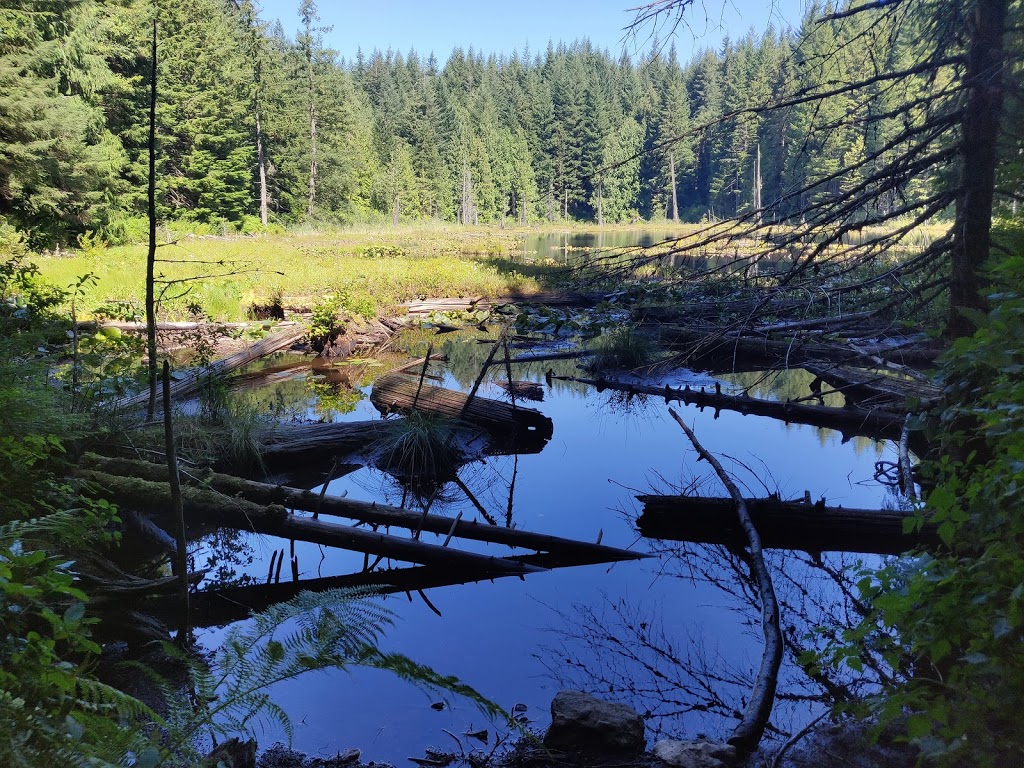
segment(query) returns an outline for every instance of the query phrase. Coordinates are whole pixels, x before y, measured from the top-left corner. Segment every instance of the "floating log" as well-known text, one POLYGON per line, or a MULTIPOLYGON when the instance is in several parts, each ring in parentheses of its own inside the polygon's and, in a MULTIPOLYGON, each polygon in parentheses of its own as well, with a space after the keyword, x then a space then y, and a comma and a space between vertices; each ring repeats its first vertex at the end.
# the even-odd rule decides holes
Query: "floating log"
POLYGON ((384 436, 387 424, 379 420, 366 421, 309 423, 276 426, 259 434, 262 456, 271 463, 278 463, 284 460, 301 460, 311 458, 321 458, 332 455, 345 455, 360 451, 384 436))
MULTIPOLYGON (((912 514, 899 510, 851 509, 799 502, 788 502, 770 498, 745 500, 750 516, 760 534, 764 548, 792 549, 814 552, 830 551, 859 553, 898 554, 922 547, 933 547, 939 544, 936 526, 926 525, 922 530, 904 534, 903 523, 912 514)), ((741 548, 746 545, 746 537, 736 518, 735 501, 731 498, 707 498, 680 496, 641 495, 637 497, 645 506, 637 522, 640 533, 647 538, 715 544, 741 548)))
POLYGON ((496 359, 491 362, 491 366, 502 366, 506 364, 526 364, 538 362, 551 361, 567 359, 586 358, 596 354, 591 350, 576 349, 560 351, 528 353, 514 357, 496 359))
POLYGON ((552 379, 576 382, 593 386, 599 390, 612 389, 628 393, 664 397, 666 402, 677 401, 686 404, 773 418, 785 421, 841 431, 845 436, 859 435, 877 438, 899 439, 905 414, 889 411, 831 407, 798 403, 773 401, 741 395, 731 395, 720 392, 717 386, 715 391, 695 390, 687 386, 681 389, 667 386, 658 387, 606 379, 592 379, 552 375, 552 379))
MULTIPOLYGON (((450 533, 457 537, 547 552, 549 567, 644 559, 644 554, 611 547, 526 531, 417 512, 387 505, 316 493, 312 491, 251 481, 229 475, 207 471, 196 476, 194 481, 227 496, 239 498, 258 505, 279 505, 301 510, 412 530, 422 530, 443 535, 450 533)), ((110 458, 87 453, 83 458, 83 465, 108 474, 124 475, 156 482, 166 482, 168 472, 163 465, 130 459, 110 458)))
POLYGON ((476 396, 471 399, 464 393, 430 385, 419 386, 419 382, 400 375, 388 375, 380 378, 374 383, 370 398, 375 407, 384 414, 394 412, 409 413, 413 410, 436 413, 477 425, 493 433, 511 435, 521 429, 544 441, 549 440, 553 433, 553 421, 535 409, 514 406, 505 402, 476 396))
MULTIPOLYGON (((420 564, 455 567, 483 573, 520 575, 544 569, 495 557, 476 554, 342 525, 291 515, 284 507, 276 505, 261 505, 207 490, 186 486, 181 489, 185 514, 191 523, 210 524, 363 552, 420 564)), ((99 487, 104 498, 119 504, 168 516, 172 510, 169 485, 165 482, 157 482, 80 469, 79 475, 99 487)))
POLYGON ((514 380, 498 382, 498 386, 512 397, 526 399, 539 402, 544 400, 544 387, 540 383, 529 381, 514 380))
MULTIPOLYGON (((301 326, 291 326, 281 332, 272 334, 242 350, 222 359, 185 373, 184 377, 171 384, 170 393, 172 398, 180 398, 193 393, 205 382, 221 377, 250 363, 257 359, 290 346, 303 337, 307 331, 301 326)), ((132 396, 123 398, 115 403, 115 407, 122 409, 138 407, 147 402, 148 392, 144 391, 132 396)))

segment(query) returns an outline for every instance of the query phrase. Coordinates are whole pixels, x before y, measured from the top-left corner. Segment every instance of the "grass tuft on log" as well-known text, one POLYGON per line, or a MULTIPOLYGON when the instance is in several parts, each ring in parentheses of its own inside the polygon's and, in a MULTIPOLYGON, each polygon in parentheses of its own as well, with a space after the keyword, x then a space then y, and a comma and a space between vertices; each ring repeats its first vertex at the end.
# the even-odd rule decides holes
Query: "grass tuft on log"
POLYGON ((371 444, 369 451, 375 457, 375 463, 383 470, 414 486, 434 486, 454 477, 458 468, 465 460, 464 453, 458 445, 459 432, 467 429, 466 425, 456 419, 432 412, 414 411, 403 418, 386 421, 383 435, 371 444))
POLYGON ((620 369, 633 370, 654 364, 661 356, 661 351, 657 343, 650 335, 632 327, 626 326, 609 330, 590 341, 586 348, 593 353, 587 367, 593 370, 603 370, 620 369))

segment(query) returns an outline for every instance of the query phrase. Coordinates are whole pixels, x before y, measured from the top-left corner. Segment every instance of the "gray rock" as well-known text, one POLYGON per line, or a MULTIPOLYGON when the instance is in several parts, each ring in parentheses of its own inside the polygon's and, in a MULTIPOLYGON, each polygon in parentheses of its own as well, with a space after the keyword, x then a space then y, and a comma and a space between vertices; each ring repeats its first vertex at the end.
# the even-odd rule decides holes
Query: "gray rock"
POLYGON ((642 717, 626 705, 603 701, 585 693, 574 691, 562 691, 557 694, 551 704, 552 723, 545 736, 544 743, 546 747, 563 751, 585 753, 596 755, 634 755, 642 753, 646 747, 645 728, 642 717))
POLYGON ((651 753, 672 768, 725 768, 734 764, 737 757, 736 748, 732 745, 704 740, 689 741, 669 740, 662 740, 655 745, 651 753))

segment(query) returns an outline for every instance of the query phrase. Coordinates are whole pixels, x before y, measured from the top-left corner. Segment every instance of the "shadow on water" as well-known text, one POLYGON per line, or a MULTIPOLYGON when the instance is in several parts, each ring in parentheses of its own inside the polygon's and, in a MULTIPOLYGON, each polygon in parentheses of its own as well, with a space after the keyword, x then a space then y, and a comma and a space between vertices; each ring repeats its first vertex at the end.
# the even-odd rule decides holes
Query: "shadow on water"
MULTIPOLYGON (((449 574, 383 560, 391 590, 410 596, 392 600, 400 618, 384 645, 465 681, 508 708, 521 703, 534 724, 543 725, 551 697, 566 684, 629 703, 649 716, 651 730, 681 735, 726 734, 749 687, 760 651, 755 591, 743 560, 725 548, 640 540, 636 534, 637 493, 700 488, 712 496, 718 492, 660 399, 592 389, 579 383, 545 379, 545 374, 580 375, 573 359, 513 365, 513 378, 542 386, 544 401, 527 403, 554 421, 553 437, 538 453, 478 454, 434 478, 433 486, 418 487, 386 461, 310 462, 287 481, 319 492, 329 471, 335 469, 325 489, 332 495, 434 512, 502 527, 651 552, 657 559, 567 569, 459 587, 449 574), (416 594, 430 586, 429 599, 416 594)), ((785 498, 827 495, 831 503, 869 508, 896 503, 890 492, 873 480, 876 460, 896 455, 892 445, 864 440, 843 443, 838 433, 727 412, 718 415, 685 406, 680 413, 752 496, 776 490, 785 498)), ((439 712, 418 692, 370 671, 343 677, 327 674, 279 687, 272 694, 296 721, 295 746, 318 754, 357 746, 374 759, 397 761, 418 754, 446 728, 458 732, 483 725, 474 710, 457 702, 439 712)), ((859 679, 827 679, 807 668, 800 654, 828 636, 811 634, 813 626, 839 628, 860 611, 848 579, 857 557, 777 551, 769 555, 783 605, 787 658, 774 725, 779 733, 800 725, 831 700, 857 694, 892 674, 879 662, 859 679)), ((363 554, 243 534, 205 538, 196 554, 197 564, 212 566, 221 585, 262 586, 265 600, 279 599, 295 592, 288 572, 266 584, 272 555, 293 546, 300 579, 311 585, 357 583, 369 562, 363 554)), ((283 377, 264 387, 243 387, 237 396, 274 404, 277 413, 298 419, 361 420, 380 418, 369 399, 370 380, 381 367, 337 377, 279 362, 267 375, 283 377), (319 406, 324 393, 308 382, 349 392, 344 410, 319 406)), ((430 370, 445 387, 466 392, 477 377, 490 347, 471 335, 444 343, 447 364, 430 370)), ((797 374, 759 379, 762 374, 737 374, 725 383, 761 396, 784 398, 806 393, 807 382, 797 374)), ((482 382, 480 395, 504 400, 505 366, 496 366, 482 382)), ((498 553, 490 544, 453 540, 448 545, 469 552, 498 553)), ((702 377, 680 370, 658 379, 676 386, 702 377)), ((214 646, 223 630, 208 629, 202 642, 214 646)), ((442 544, 444 534, 423 532, 421 540, 442 544)))

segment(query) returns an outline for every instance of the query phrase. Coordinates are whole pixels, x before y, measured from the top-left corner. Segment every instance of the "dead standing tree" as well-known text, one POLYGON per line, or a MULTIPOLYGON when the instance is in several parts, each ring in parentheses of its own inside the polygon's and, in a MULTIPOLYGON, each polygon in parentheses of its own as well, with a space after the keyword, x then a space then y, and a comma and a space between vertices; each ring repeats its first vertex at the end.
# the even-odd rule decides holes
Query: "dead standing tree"
MULTIPOLYGON (((796 252, 787 267, 767 269, 780 288, 819 290, 824 277, 844 278, 844 284, 829 289, 830 298, 857 296, 861 308, 868 304, 891 309, 897 303, 927 304, 946 294, 949 300, 947 335, 954 338, 974 332, 970 311, 986 311, 982 268, 993 246, 991 228, 999 153, 1011 151, 1001 120, 1011 64, 1019 60, 1019 8, 1004 0, 878 0, 846 3, 841 10, 821 14, 812 22, 819 29, 856 20, 860 25, 853 38, 868 50, 900 44, 913 53, 902 67, 872 60, 870 67, 844 81, 824 79, 819 84, 776 96, 772 102, 740 109, 693 130, 698 133, 728 127, 738 119, 817 105, 836 97, 848 98, 852 109, 837 121, 815 120, 803 141, 855 124, 861 130, 900 126, 858 161, 829 173, 808 176, 806 183, 676 247, 674 254, 694 254, 740 240, 765 240, 770 220, 784 220, 788 229, 774 232, 768 248, 744 257, 750 264, 796 252), (921 225, 939 221, 951 205, 955 211, 953 226, 911 258, 881 267, 881 256, 907 241, 921 225), (915 180, 930 179, 929 189, 908 194, 915 180), (886 283, 896 290, 870 292, 886 283), (866 278, 858 275, 865 266, 872 268, 866 278)), ((656 0, 634 9, 633 33, 652 27, 672 33, 685 23, 694 0, 656 0)), ((840 42, 821 58, 835 59, 847 43, 840 42)), ((662 141, 661 151, 686 137, 668 137, 662 141)))

